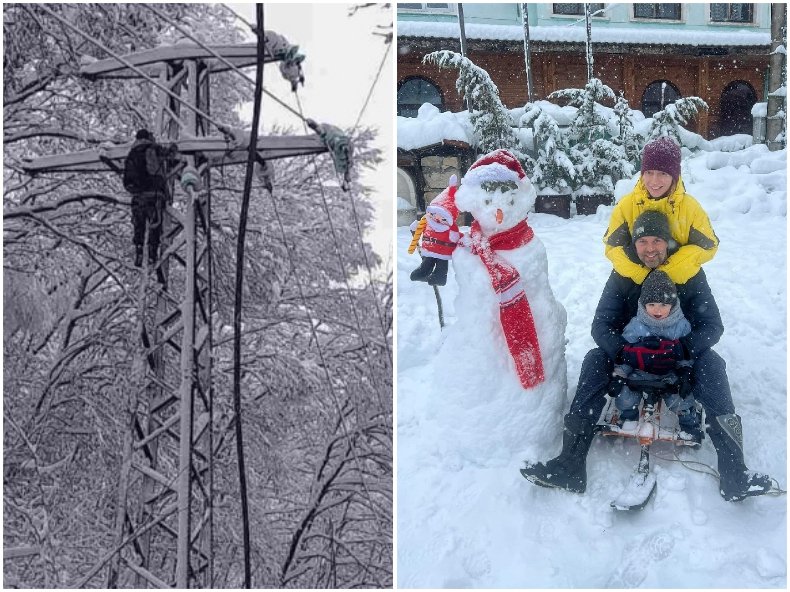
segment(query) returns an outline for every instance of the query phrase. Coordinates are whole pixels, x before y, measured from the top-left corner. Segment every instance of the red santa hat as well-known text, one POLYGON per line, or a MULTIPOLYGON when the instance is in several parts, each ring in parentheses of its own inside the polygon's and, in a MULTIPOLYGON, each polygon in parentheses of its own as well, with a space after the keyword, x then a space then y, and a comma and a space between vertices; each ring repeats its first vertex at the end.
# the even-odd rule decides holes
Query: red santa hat
POLYGON ((455 222, 459 213, 455 201, 455 195, 457 188, 457 177, 452 175, 447 189, 434 198, 426 208, 426 212, 440 215, 448 226, 452 226, 455 222))
POLYGON ((517 158, 511 153, 504 149, 500 149, 481 157, 471 166, 462 179, 462 185, 478 186, 487 181, 513 181, 520 185, 525 183, 529 184, 526 174, 517 158))

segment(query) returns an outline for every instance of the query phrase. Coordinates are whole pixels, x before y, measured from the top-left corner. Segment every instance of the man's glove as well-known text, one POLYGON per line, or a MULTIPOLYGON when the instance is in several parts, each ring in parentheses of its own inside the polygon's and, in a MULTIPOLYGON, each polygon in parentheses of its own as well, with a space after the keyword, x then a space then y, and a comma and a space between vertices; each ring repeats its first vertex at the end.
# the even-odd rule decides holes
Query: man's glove
POLYGON ((634 344, 625 344, 620 355, 620 361, 634 368, 655 374, 665 374, 675 369, 676 363, 684 359, 685 355, 683 347, 679 340, 667 340, 652 336, 642 338, 634 344))
POLYGON ((678 394, 685 399, 691 393, 692 387, 691 377, 693 365, 693 362, 689 360, 685 360, 678 363, 675 369, 675 372, 678 378, 678 394))

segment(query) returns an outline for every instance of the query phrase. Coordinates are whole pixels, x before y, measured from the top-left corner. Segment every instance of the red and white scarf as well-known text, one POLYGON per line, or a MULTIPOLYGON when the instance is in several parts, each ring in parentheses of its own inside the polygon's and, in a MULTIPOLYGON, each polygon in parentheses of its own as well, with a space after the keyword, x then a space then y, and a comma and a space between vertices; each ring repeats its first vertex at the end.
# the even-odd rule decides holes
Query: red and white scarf
POLYGON ((488 272, 494 289, 499 298, 500 306, 500 320, 504 335, 521 383, 524 388, 533 388, 544 381, 544 370, 533 316, 523 288, 520 275, 515 267, 498 255, 497 251, 515 249, 529 243, 535 234, 525 219, 511 229, 489 237, 484 236, 477 221, 473 222, 470 233, 472 253, 480 257, 488 272))

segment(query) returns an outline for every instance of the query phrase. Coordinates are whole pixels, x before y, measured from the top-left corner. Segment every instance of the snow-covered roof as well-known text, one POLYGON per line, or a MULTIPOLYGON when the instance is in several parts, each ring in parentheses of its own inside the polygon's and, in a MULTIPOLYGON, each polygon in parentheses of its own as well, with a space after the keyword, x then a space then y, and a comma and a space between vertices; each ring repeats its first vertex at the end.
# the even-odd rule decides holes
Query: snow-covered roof
MULTIPOLYGON (((745 30, 719 30, 715 31, 681 28, 674 30, 666 28, 640 26, 631 28, 603 27, 592 27, 592 42, 597 43, 676 45, 699 46, 770 46, 770 33, 745 30)), ((414 37, 459 38, 459 28, 457 23, 448 22, 397 21, 398 37, 414 37)), ((474 39, 510 41, 522 42, 524 33, 521 25, 487 25, 467 23, 465 27, 466 38, 474 39)), ((584 42, 586 38, 586 29, 582 26, 530 26, 530 40, 548 42, 584 42)))

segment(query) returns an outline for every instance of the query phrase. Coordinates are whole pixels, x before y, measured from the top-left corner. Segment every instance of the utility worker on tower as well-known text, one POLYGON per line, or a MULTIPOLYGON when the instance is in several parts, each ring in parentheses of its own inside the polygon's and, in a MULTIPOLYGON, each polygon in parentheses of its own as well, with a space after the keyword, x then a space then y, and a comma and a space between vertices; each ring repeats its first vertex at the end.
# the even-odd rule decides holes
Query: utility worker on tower
POLYGON ((149 228, 148 245, 148 256, 150 265, 156 263, 162 231, 162 215, 168 195, 167 184, 167 172, 168 164, 175 152, 174 146, 167 149, 155 143, 152 135, 147 129, 140 129, 125 161, 123 183, 132 196, 131 207, 133 230, 133 243, 135 247, 135 266, 140 267, 142 263, 146 222, 149 228))

